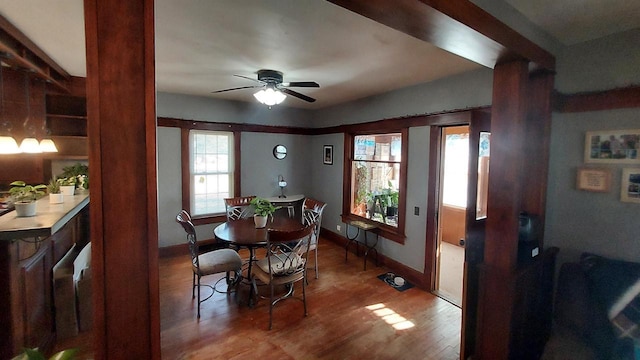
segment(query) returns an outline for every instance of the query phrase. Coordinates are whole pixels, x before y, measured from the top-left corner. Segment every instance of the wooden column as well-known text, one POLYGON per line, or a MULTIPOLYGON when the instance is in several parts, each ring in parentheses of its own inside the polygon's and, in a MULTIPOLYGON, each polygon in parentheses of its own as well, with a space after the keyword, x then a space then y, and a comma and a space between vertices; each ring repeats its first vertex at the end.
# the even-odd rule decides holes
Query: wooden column
POLYGON ((518 215, 521 210, 522 174, 526 159, 523 155, 523 145, 525 141, 525 129, 527 106, 528 63, 523 60, 496 65, 494 72, 491 129, 491 161, 489 179, 489 198, 487 219, 482 287, 480 294, 480 317, 477 355, 482 359, 507 359, 509 352, 509 337, 513 306, 515 279, 513 275, 517 266, 518 224, 518 215))
POLYGON ((155 82, 154 55, 154 19, 153 0, 84 0, 87 54, 87 104, 91 190, 91 226, 94 305, 94 341, 96 359, 160 359, 160 335, 158 277, 156 146, 155 82))

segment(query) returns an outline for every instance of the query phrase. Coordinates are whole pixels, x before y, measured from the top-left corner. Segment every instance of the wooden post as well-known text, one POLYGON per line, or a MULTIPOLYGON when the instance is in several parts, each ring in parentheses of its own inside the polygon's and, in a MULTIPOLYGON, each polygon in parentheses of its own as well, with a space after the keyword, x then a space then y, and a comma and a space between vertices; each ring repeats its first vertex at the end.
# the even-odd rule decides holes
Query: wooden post
POLYGON ((90 177, 91 181, 90 194, 94 313, 94 341, 95 359, 160 359, 160 326, 158 282, 156 136, 154 46, 154 19, 153 0, 84 0, 87 55, 87 97, 90 177))
POLYGON ((509 355, 510 326, 512 317, 515 282, 514 272, 517 266, 518 216, 521 209, 522 175, 525 159, 523 152, 527 106, 528 63, 524 61, 514 61, 507 63, 496 65, 494 72, 491 129, 491 161, 489 177, 489 198, 486 230, 484 264, 482 275, 480 297, 480 318, 477 354, 481 359, 506 359, 509 355))

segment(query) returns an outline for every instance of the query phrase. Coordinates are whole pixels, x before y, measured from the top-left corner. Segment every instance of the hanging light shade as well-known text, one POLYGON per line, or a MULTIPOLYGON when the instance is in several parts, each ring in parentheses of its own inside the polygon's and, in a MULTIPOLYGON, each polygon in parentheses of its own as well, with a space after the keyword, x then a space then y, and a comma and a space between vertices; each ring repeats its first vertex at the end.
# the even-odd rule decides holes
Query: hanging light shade
POLYGON ((14 138, 10 136, 0 136, 0 154, 15 154, 20 153, 20 150, 14 138))
POLYGON ((24 153, 42 153, 42 150, 40 149, 40 145, 37 139, 30 137, 31 138, 26 138, 22 140, 20 147, 20 151, 24 153))
POLYGON ((272 86, 268 85, 266 89, 263 89, 255 93, 254 96, 260 103, 270 106, 276 105, 282 103, 286 99, 286 95, 281 92, 281 91, 276 89, 272 86))
POLYGON ((52 139, 45 139, 47 138, 40 140, 39 146, 42 152, 47 153, 53 153, 58 152, 58 150, 55 144, 52 139))

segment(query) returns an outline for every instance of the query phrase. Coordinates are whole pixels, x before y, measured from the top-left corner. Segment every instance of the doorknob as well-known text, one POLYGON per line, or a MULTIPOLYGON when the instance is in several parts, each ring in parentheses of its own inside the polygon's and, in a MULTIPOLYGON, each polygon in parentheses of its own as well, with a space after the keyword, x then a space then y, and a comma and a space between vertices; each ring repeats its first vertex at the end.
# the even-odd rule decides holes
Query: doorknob
POLYGON ((460 239, 459 241, 459 245, 462 247, 464 247, 465 243, 465 239, 460 239))

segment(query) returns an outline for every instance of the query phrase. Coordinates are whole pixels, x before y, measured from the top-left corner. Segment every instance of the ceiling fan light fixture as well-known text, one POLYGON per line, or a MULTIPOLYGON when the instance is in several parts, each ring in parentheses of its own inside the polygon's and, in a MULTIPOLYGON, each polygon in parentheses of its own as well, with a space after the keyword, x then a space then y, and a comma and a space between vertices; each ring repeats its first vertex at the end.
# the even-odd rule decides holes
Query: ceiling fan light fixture
POLYGON ((282 103, 286 99, 286 95, 280 91, 268 86, 266 89, 263 89, 255 93, 254 96, 260 103, 270 106, 276 105, 282 103))

